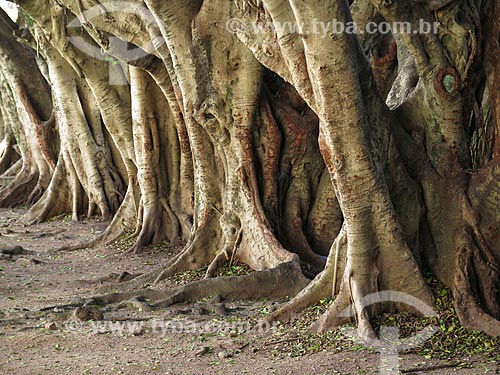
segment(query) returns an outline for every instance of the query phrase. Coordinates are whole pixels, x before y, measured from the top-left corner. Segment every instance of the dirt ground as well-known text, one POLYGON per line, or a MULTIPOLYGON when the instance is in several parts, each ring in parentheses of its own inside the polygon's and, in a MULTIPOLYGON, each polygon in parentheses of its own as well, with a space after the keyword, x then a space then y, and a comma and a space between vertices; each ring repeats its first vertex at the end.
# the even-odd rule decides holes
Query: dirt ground
MULTIPOLYGON (((7 374, 53 375, 62 374, 282 374, 364 374, 387 373, 387 366, 378 353, 364 349, 354 343, 347 345, 331 343, 311 355, 292 334, 291 327, 281 325, 258 331, 247 330, 261 317, 276 307, 280 301, 237 301, 224 305, 225 314, 207 308, 208 300, 188 305, 176 305, 166 309, 151 311, 120 309, 105 312, 102 320, 81 322, 72 315, 72 310, 54 306, 68 304, 77 297, 88 297, 96 294, 95 288, 125 271, 131 274, 144 273, 162 264, 168 255, 165 248, 158 247, 141 254, 127 254, 120 247, 112 246, 68 252, 53 252, 60 247, 92 238, 106 227, 107 223, 89 219, 76 224, 66 217, 39 225, 24 226, 16 221, 25 210, 0 209, 0 250, 17 245, 34 253, 12 256, 4 254, 0 258, 0 375, 7 374)), ((498 356, 450 358, 446 360, 429 359, 413 354, 400 354, 400 371, 407 374, 500 374, 498 356)), ((162 288, 174 287, 176 283, 183 281, 180 277, 161 284, 162 288)), ((316 342, 309 342, 309 348, 316 342)))

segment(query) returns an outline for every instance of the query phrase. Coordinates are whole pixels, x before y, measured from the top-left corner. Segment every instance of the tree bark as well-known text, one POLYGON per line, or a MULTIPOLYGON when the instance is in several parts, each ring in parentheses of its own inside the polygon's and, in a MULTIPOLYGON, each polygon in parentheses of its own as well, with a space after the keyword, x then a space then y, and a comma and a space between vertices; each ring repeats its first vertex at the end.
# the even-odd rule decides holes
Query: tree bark
MULTIPOLYGON (((178 291, 162 293, 165 305, 220 290, 232 296, 248 280, 254 289, 273 282, 288 283, 277 291, 298 295, 269 318, 286 320, 324 296, 336 296, 334 303, 313 327, 322 331, 346 320, 338 314, 351 305, 360 335, 367 340, 375 336, 369 318, 378 311, 364 306, 365 295, 384 290, 405 292, 432 306, 433 298, 422 272, 432 272, 455 293, 456 311, 463 324, 497 336, 500 249, 498 245, 499 147, 498 55, 499 43, 498 5, 493 1, 384 1, 380 0, 332 1, 267 0, 129 1, 125 10, 118 2, 21 0, 28 29, 15 35, 39 49, 37 60, 11 34, 18 27, 0 17, 0 137, 0 173, 18 173, 10 184, 0 190, 0 205, 34 204, 23 219, 32 224, 67 211, 77 220, 83 209, 111 220, 108 229, 96 239, 72 248, 106 243, 128 233, 137 239, 131 251, 139 251, 150 244, 186 242, 183 250, 153 272, 109 289, 140 288, 179 272, 208 265, 206 279, 213 279, 224 263, 243 262, 258 272, 255 277, 235 280, 206 280, 178 291), (407 33, 393 28, 390 33, 337 33, 317 27, 331 25, 332 19, 345 25, 355 20, 359 31, 374 21, 407 22, 415 29, 424 21, 441 23, 436 32, 407 33), (109 68, 124 84, 115 86, 109 68), (475 323, 471 311, 482 318, 475 323)), ((400 311, 412 308, 395 303, 400 311)), ((137 295, 128 291, 119 298, 137 295)))

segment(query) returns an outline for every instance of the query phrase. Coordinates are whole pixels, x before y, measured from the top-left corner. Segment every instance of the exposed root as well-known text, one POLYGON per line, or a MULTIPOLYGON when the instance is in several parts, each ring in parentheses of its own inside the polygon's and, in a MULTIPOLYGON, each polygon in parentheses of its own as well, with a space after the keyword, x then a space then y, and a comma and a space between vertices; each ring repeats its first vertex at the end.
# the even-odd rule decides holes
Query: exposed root
POLYGON ((210 217, 214 218, 215 216, 209 213, 203 222, 201 227, 195 233, 194 237, 185 247, 181 252, 168 259, 165 264, 147 273, 130 280, 119 284, 106 285, 99 288, 99 291, 105 293, 113 291, 126 291, 138 288, 142 288, 146 285, 156 284, 165 279, 179 272, 198 268, 209 263, 215 256, 215 249, 206 250, 210 239, 219 237, 212 226, 210 217))
POLYGON ((135 275, 128 273, 130 272, 125 271, 121 273, 120 274, 116 279, 116 282, 120 283, 122 282, 131 280, 141 275, 142 274, 135 275))
POLYGON ((337 272, 340 248, 344 243, 345 236, 338 236, 333 244, 329 254, 325 268, 307 287, 302 290, 291 300, 266 319, 269 323, 277 321, 287 322, 293 319, 294 315, 303 311, 303 309, 319 301, 320 299, 330 297, 336 293, 334 291, 337 272))
POLYGON ((340 287, 340 291, 335 301, 329 308, 310 328, 312 332, 323 332, 337 326, 348 323, 352 316, 357 324, 357 329, 358 337, 365 342, 368 343, 377 338, 377 336, 370 322, 370 317, 369 312, 363 301, 364 296, 359 289, 353 285, 348 273, 346 273, 340 287), (349 309, 352 313, 346 316, 345 311, 349 309))
POLYGON ((4 177, 15 177, 21 170, 23 166, 23 160, 21 159, 19 159, 6 170, 1 176, 4 177))
POLYGON ((473 208, 471 204, 468 196, 464 193, 462 197, 462 205, 463 209, 464 217, 469 225, 470 225, 482 255, 487 263, 497 275, 497 278, 500 270, 494 256, 485 239, 479 227, 479 213, 473 208))
POLYGON ((28 198, 26 203, 29 205, 31 205, 35 203, 35 202, 39 200, 45 190, 45 188, 40 184, 40 180, 30 194, 28 198))
MULTIPOLYGON (((370 322, 370 316, 378 311, 365 302, 365 296, 384 288, 397 290, 390 280, 386 281, 387 275, 383 274, 379 275, 378 270, 389 266, 394 267, 386 259, 392 250, 389 245, 385 244, 384 255, 378 254, 378 262, 371 258, 371 273, 353 278, 352 265, 345 256, 347 245, 347 232, 344 226, 331 248, 325 269, 316 279, 295 298, 270 317, 269 321, 282 320, 288 320, 309 305, 329 295, 337 295, 335 300, 328 310, 311 326, 311 330, 318 332, 324 331, 348 322, 352 319, 357 323, 357 332, 360 339, 367 343, 376 338, 375 332, 370 322), (337 275, 343 272, 340 288, 337 294, 337 275), (382 281, 380 286, 377 281, 382 281)), ((423 299, 426 295, 426 289, 415 291, 413 283, 406 283, 402 289, 423 299)), ((397 309, 403 307, 396 303, 397 309)))
POLYGON ((348 308, 351 302, 350 298, 350 294, 348 288, 348 283, 344 280, 341 284, 339 292, 333 304, 329 308, 310 328, 311 331, 316 332, 323 332, 334 327, 344 324, 348 323, 351 319, 340 315, 347 308, 348 308))
POLYGON ((33 251, 27 250, 20 246, 15 246, 11 247, 0 249, 0 254, 9 256, 10 257, 21 255, 32 255, 37 254, 33 251))
MULTIPOLYGON (((39 199, 21 219, 24 223, 31 224, 39 223, 46 220, 51 217, 65 213, 71 206, 70 194, 61 194, 61 192, 68 192, 68 185, 66 179, 66 170, 64 162, 61 157, 57 164, 52 178, 48 187, 45 191, 43 196, 39 199)), ((33 195, 41 185, 37 185, 37 189, 33 191, 32 195, 33 195)), ((38 194, 42 194, 42 189, 40 189, 38 194)))
POLYGON ((192 269, 196 269, 208 263, 208 259, 203 259, 208 255, 204 254, 200 254, 199 248, 200 244, 197 240, 186 249, 167 267, 163 269, 163 270, 154 281, 154 284, 157 284, 163 280, 177 273, 192 269), (198 258, 197 255, 201 255, 201 258, 198 258))
POLYGON ((143 274, 131 274, 126 271, 124 271, 119 274, 113 272, 105 276, 95 279, 85 279, 77 280, 79 283, 93 285, 97 284, 101 285, 104 283, 113 282, 120 283, 132 280, 142 275, 143 274))
POLYGON ((213 238, 220 238, 221 236, 217 234, 220 228, 217 224, 214 229, 212 224, 217 223, 214 219, 214 215, 208 214, 201 226, 195 233, 194 237, 182 252, 177 256, 169 264, 158 276, 154 282, 156 284, 176 273, 199 268, 204 265, 209 264, 216 257, 215 248, 207 248, 207 244, 213 244, 213 238))
POLYGON ((163 266, 159 267, 152 271, 138 276, 132 279, 125 281, 120 281, 116 280, 120 283, 118 284, 112 283, 114 284, 103 285, 95 289, 97 289, 101 293, 109 293, 113 292, 116 293, 134 290, 138 288, 143 288, 144 286, 152 284, 159 274, 163 271, 165 267, 163 266))
POLYGON ((123 308, 132 309, 136 310, 140 312, 148 312, 152 310, 152 308, 145 302, 136 297, 119 303, 115 308, 116 310, 119 309, 123 308))
POLYGON ((342 213, 331 182, 328 170, 325 168, 321 175, 315 199, 308 216, 306 229, 305 229, 307 237, 314 251, 324 256, 328 255, 332 244, 335 240, 341 228, 343 220, 342 213))
POLYGON ((293 251, 304 261, 310 264, 312 273, 315 275, 319 273, 325 266, 326 260, 322 257, 314 252, 309 244, 303 231, 303 223, 297 212, 294 218, 289 221, 285 229, 287 241, 288 242, 293 245, 293 251))
POLYGON ((215 277, 218 270, 226 264, 228 260, 227 255, 225 252, 221 252, 217 254, 217 255, 214 259, 210 264, 206 272, 205 277, 206 279, 215 277))
POLYGON ((124 234, 130 231, 137 219, 133 183, 131 182, 128 187, 126 195, 113 219, 104 232, 102 233, 94 239, 71 245, 63 246, 53 250, 53 252, 70 251, 76 251, 101 245, 105 245, 114 241, 124 234))
POLYGON ((180 224, 165 198, 161 197, 150 203, 145 207, 142 203, 139 212, 137 222, 136 232, 134 233, 137 237, 134 245, 127 251, 130 253, 140 253, 148 246, 158 244, 165 240, 172 244, 178 244, 181 242, 180 235, 180 224))
POLYGON ((166 307, 180 302, 191 301, 214 295, 218 295, 225 300, 252 299, 256 299, 264 297, 275 298, 289 297, 294 296, 307 285, 308 281, 303 275, 297 262, 293 262, 282 263, 278 267, 271 269, 257 272, 243 276, 230 276, 196 281, 172 291, 168 297, 154 304, 153 307, 166 307))
POLYGON ((224 250, 217 254, 213 261, 210 264, 208 268, 206 273, 205 278, 210 278, 215 277, 218 270, 222 267, 229 261, 229 266, 231 266, 235 257, 237 250, 237 248, 241 240, 242 236, 242 230, 241 227, 234 241, 234 244, 230 252, 227 245, 224 248, 224 250))
POLYGON ((496 284, 498 279, 498 273, 485 258, 484 260, 483 254, 479 251, 475 251, 473 256, 474 264, 474 270, 476 274, 481 276, 477 281, 477 289, 479 289, 478 295, 480 296, 488 312, 490 312, 493 316, 500 317, 500 310, 498 297, 498 289, 496 284))
POLYGON ((25 203, 28 196, 36 184, 38 180, 38 173, 29 170, 24 165, 23 168, 17 175, 13 181, 8 185, 2 189, 0 189, 0 207, 14 207, 21 205, 25 203))
MULTIPOLYGON (((103 318, 101 310, 97 310, 94 306, 102 306, 115 305, 111 309, 131 308, 142 312, 165 307, 178 303, 198 300, 210 296, 216 296, 209 302, 216 312, 221 315, 227 315, 227 310, 222 301, 227 300, 256 299, 264 297, 275 298, 293 297, 308 284, 309 280, 303 276, 298 262, 293 261, 280 264, 278 267, 242 276, 231 276, 199 280, 172 290, 164 290, 148 288, 124 292, 111 293, 92 297, 87 299, 82 299, 66 305, 52 306, 40 309, 40 311, 48 311, 56 307, 60 309, 76 308, 73 313, 74 317, 80 320, 99 320, 103 318)), ((136 281, 139 277, 131 281, 136 281)))
POLYGON ((471 238, 469 234, 464 234, 467 238, 462 247, 458 249, 457 260, 455 272, 453 293, 455 301, 455 309, 461 324, 469 328, 482 331, 491 336, 500 336, 500 321, 496 319, 485 311, 480 305, 478 300, 474 295, 471 281, 473 277, 473 248, 471 238))
POLYGON ((87 305, 85 305, 76 307, 76 308, 73 312, 73 317, 81 321, 88 321, 90 320, 95 321, 102 320, 104 316, 102 312, 94 307, 94 306, 85 304, 87 305))
POLYGON ((5 142, 7 143, 3 152, 4 153, 0 152, 0 176, 6 172, 12 165, 20 160, 20 155, 16 152, 14 146, 9 142, 5 142))
POLYGON ((332 296, 336 295, 337 291, 337 278, 338 280, 340 261, 341 253, 345 254, 346 251, 347 239, 345 228, 342 228, 336 240, 332 246, 332 250, 335 250, 334 256, 333 275, 333 281, 332 296))
POLYGON ((168 291, 161 290, 148 288, 124 292, 111 293, 93 297, 87 300, 85 304, 88 305, 94 304, 95 305, 103 306, 121 303, 127 301, 136 300, 140 301, 148 299, 154 301, 161 300, 169 295, 168 291))

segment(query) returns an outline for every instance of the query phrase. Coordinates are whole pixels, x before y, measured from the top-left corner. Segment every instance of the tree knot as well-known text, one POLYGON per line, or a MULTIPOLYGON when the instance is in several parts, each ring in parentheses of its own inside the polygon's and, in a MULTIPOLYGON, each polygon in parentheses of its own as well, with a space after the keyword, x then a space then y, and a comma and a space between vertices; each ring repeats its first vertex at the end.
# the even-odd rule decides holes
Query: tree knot
POLYGON ((445 97, 451 97, 455 95, 460 89, 461 84, 460 82, 460 78, 457 71, 453 67, 448 66, 438 70, 435 77, 434 81, 434 85, 437 92, 440 96, 445 97))

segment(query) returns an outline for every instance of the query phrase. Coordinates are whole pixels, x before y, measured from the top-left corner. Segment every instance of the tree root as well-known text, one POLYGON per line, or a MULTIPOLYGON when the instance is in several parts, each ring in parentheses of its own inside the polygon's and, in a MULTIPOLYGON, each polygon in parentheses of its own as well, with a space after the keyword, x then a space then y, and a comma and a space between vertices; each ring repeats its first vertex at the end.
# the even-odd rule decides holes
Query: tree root
POLYGON ((23 166, 23 160, 20 158, 5 171, 1 176, 2 177, 15 177, 21 170, 23 166))
MULTIPOLYGON (((387 267, 401 267, 412 266, 411 262, 405 263, 408 258, 401 258, 405 261, 397 266, 390 263, 394 260, 390 253, 396 249, 385 243, 384 251, 370 261, 371 265, 370 273, 356 279, 352 275, 352 260, 344 257, 345 252, 347 256, 347 228, 344 226, 331 248, 325 269, 316 279, 295 298, 270 317, 269 321, 282 320, 288 320, 296 313, 301 311, 306 307, 324 297, 337 294, 335 301, 323 315, 311 327, 312 331, 321 332, 346 323, 354 319, 358 326, 357 331, 359 338, 367 343, 376 338, 375 332, 370 322, 370 316, 378 311, 365 302, 365 297, 378 290, 385 289, 397 291, 405 291, 426 303, 428 299, 426 285, 422 285, 414 280, 402 285, 395 285, 386 273, 379 274, 378 269, 383 270, 387 267), (338 294, 337 293, 337 276, 341 271, 343 275, 338 294)), ((414 311, 413 306, 403 306, 399 303, 395 303, 396 308, 414 311)))
POLYGON ((92 285, 96 284, 101 285, 108 282, 113 282, 120 283, 129 281, 134 279, 142 275, 142 273, 136 274, 131 274, 126 271, 124 271, 119 274, 113 272, 105 276, 95 279, 83 279, 77 280, 79 283, 92 285))
POLYGON ((32 255, 37 254, 33 251, 27 250, 20 246, 15 246, 11 247, 5 248, 0 249, 0 254, 5 255, 11 257, 21 255, 32 255))
POLYGON ((207 244, 213 244, 213 238, 221 238, 219 231, 220 231, 220 227, 215 219, 215 214, 214 210, 209 210, 200 226, 196 231, 194 236, 182 252, 170 261, 168 266, 158 275, 154 282, 156 284, 176 273, 188 270, 196 269, 213 261, 216 256, 215 252, 217 247, 213 248, 207 248, 207 244))
POLYGON ((272 269, 256 272, 249 275, 241 276, 229 276, 217 278, 199 280, 172 291, 170 296, 154 304, 153 307, 166 307, 180 302, 191 301, 214 295, 218 295, 225 300, 250 299, 256 299, 264 297, 275 298, 291 297, 294 296, 307 285, 308 281, 303 275, 297 262, 292 261, 280 264, 279 266, 272 269))
POLYGON ((270 323, 277 321, 289 322, 295 315, 303 311, 303 309, 319 301, 320 299, 330 297, 335 294, 335 282, 337 273, 339 252, 341 246, 345 245, 345 236, 338 236, 332 246, 324 270, 310 283, 291 300, 267 318, 266 321, 270 323))
MULTIPOLYGON (((366 342, 373 340, 376 336, 369 319, 369 314, 367 309, 363 302, 363 298, 369 290, 373 290, 376 286, 374 281, 377 276, 377 272, 371 273, 365 283, 360 283, 362 287, 358 287, 359 279, 356 283, 351 280, 349 269, 343 264, 343 275, 338 294, 334 302, 324 314, 310 327, 311 331, 318 332, 322 332, 339 325, 347 323, 351 320, 350 316, 343 314, 347 309, 352 308, 355 313, 354 317, 358 326, 358 334, 360 338, 366 342)), ((293 315, 301 311, 306 307, 326 297, 336 293, 337 278, 340 262, 339 262, 341 254, 347 245, 347 234, 343 228, 333 243, 329 254, 325 268, 308 287, 303 290, 294 299, 268 318, 270 322, 278 320, 282 320, 286 321, 291 319, 293 315)))
MULTIPOLYGON (((113 304, 118 304, 117 308, 130 307, 147 311, 156 308, 166 307, 178 303, 198 300, 210 296, 217 296, 218 299, 227 300, 256 299, 264 297, 275 298, 293 297, 308 284, 309 280, 303 276, 298 261, 284 262, 277 267, 243 276, 230 276, 199 280, 172 290, 163 290, 147 288, 132 291, 106 294, 89 298, 85 300, 84 306, 91 305, 103 306, 113 304), (147 304, 145 300, 152 300, 152 304, 147 304)), ((139 277, 131 281, 136 281, 139 277)))
POLYGON ((6 146, 4 150, 3 154, 0 154, 0 176, 10 169, 10 167, 19 160, 21 160, 19 155, 16 151, 13 145, 9 142, 6 146))
MULTIPOLYGON (((323 332, 333 327, 348 323, 351 319, 340 315, 347 308, 348 308, 351 302, 350 295, 348 288, 347 282, 343 281, 340 286, 340 290, 334 302, 324 314, 317 320, 314 323, 309 329, 313 332, 323 332)), ((358 327, 359 330, 359 324, 358 327)))
POLYGON ((134 194, 133 182, 130 182, 123 201, 113 219, 104 232, 99 235, 95 238, 89 241, 82 242, 72 245, 63 246, 53 250, 53 252, 72 251, 76 251, 101 245, 106 245, 116 240, 125 233, 129 232, 137 220, 135 199, 134 194))
MULTIPOLYGON (((474 295, 471 281, 474 276, 473 263, 474 253, 479 251, 472 246, 470 233, 464 235, 468 237, 464 245, 458 250, 454 281, 453 295, 455 300, 454 306, 461 324, 469 328, 482 331, 491 336, 500 336, 500 321, 489 314, 481 307, 477 299, 474 295)), ((480 278, 482 276, 476 275, 480 278)))
POLYGON ((168 292, 163 290, 148 288, 144 288, 126 292, 118 292, 105 294, 89 298, 85 300, 85 305, 94 305, 103 306, 121 303, 125 301, 136 300, 140 301, 147 300, 157 301, 165 298, 168 294, 168 292))
POLYGON ((210 264, 207 270, 205 275, 205 279, 212 278, 216 276, 217 271, 225 265, 228 261, 228 256, 225 252, 221 251, 223 252, 218 253, 214 259, 210 264))
POLYGON ((308 216, 305 231, 308 239, 314 251, 324 256, 328 256, 331 246, 335 240, 342 226, 343 218, 341 210, 331 182, 328 170, 325 168, 321 175, 315 199, 308 216))
POLYGON ((311 266, 311 272, 315 275, 321 272, 324 268, 326 263, 324 257, 319 255, 314 252, 309 244, 303 231, 303 223, 298 212, 297 212, 294 218, 290 218, 287 225, 284 230, 286 234, 287 242, 293 245, 293 252, 297 254, 300 258, 311 266))
POLYGON ((135 235, 137 236, 135 244, 127 252, 137 254, 141 252, 148 246, 158 244, 165 240, 175 245, 181 243, 181 226, 179 220, 172 210, 166 198, 161 197, 149 207, 140 209, 139 216, 135 235))
MULTIPOLYGON (((54 173, 47 189, 39 190, 40 196, 43 192, 43 195, 20 220, 27 224, 34 224, 42 222, 49 218, 66 212, 71 206, 70 194, 61 194, 61 191, 66 191, 69 187, 65 178, 66 176, 66 170, 64 161, 61 158, 56 165, 54 173)), ((35 189, 32 194, 32 195, 38 190, 35 189)), ((36 188, 41 188, 38 184, 36 188)))
POLYGON ((37 183, 39 177, 37 172, 30 171, 26 166, 23 166, 22 170, 19 172, 11 183, 2 189, 0 189, 0 207, 15 207, 24 204, 26 201, 27 197, 37 183))
MULTIPOLYGON (((165 279, 179 272, 199 268, 209 263, 215 256, 215 248, 218 246, 214 246, 214 250, 207 250, 207 244, 213 238, 221 238, 216 233, 219 229, 213 227, 215 215, 211 210, 206 216, 194 236, 181 252, 168 259, 165 264, 149 272, 139 276, 131 280, 122 282, 119 284, 103 285, 97 289, 103 293, 116 292, 122 292, 144 287, 146 285, 156 284, 165 279)), ((56 251, 73 251, 95 245, 97 241, 102 241, 101 237, 89 243, 60 248, 56 251)))
POLYGON ((208 254, 200 254, 199 247, 200 245, 199 241, 196 241, 187 248, 177 257, 173 259, 169 266, 162 271, 154 281, 154 284, 157 284, 163 280, 179 272, 182 272, 188 270, 200 268, 200 267, 209 262, 209 260, 205 258, 208 254), (197 257, 198 255, 202 258, 197 257))
MULTIPOLYGON (((210 261, 204 258, 206 250, 205 246, 206 242, 201 231, 182 251, 171 258, 163 265, 149 272, 128 281, 123 282, 119 284, 105 285, 97 289, 104 293, 110 292, 125 291, 143 287, 146 285, 154 285, 167 278, 179 272, 199 268, 210 261)), ((208 229, 206 233, 211 233, 208 229)))
POLYGON ((205 278, 210 278, 214 277, 219 269, 229 262, 229 266, 231 266, 236 255, 237 249, 242 237, 242 231, 241 226, 234 240, 234 242, 231 251, 227 245, 227 244, 221 252, 216 255, 216 256, 210 264, 205 275, 205 278))
POLYGON ((122 308, 133 309, 134 309, 140 312, 148 312, 152 310, 152 308, 145 302, 136 297, 133 298, 125 301, 120 302, 115 308, 117 310, 122 308))

